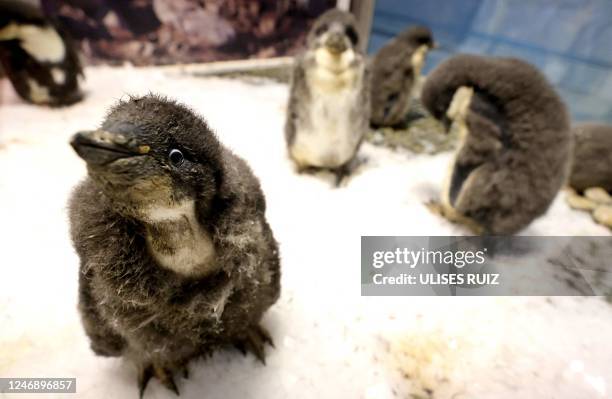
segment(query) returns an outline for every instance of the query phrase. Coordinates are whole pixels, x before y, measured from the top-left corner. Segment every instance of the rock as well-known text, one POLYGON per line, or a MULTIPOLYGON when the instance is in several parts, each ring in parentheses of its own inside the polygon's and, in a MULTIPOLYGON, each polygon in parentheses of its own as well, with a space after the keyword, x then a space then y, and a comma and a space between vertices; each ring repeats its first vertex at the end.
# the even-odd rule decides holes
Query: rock
POLYGON ((603 205, 596 208, 593 212, 593 216, 594 220, 598 223, 606 226, 612 229, 612 206, 607 205, 603 205))
POLYGON ((592 187, 584 190, 584 196, 589 199, 599 204, 612 204, 612 198, 606 190, 600 187, 592 187))

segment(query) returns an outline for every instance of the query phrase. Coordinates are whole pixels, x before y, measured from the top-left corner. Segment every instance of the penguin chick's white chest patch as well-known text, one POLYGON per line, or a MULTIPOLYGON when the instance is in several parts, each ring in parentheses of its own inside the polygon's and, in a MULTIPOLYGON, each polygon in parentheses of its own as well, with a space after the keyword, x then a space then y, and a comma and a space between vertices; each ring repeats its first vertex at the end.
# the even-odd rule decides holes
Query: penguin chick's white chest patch
POLYGON ((297 162, 306 166, 311 166, 335 168, 344 164, 352 158, 363 133, 358 119, 363 113, 355 110, 360 107, 361 93, 363 86, 364 66, 362 62, 354 63, 355 53, 349 49, 339 56, 333 56, 325 49, 317 49, 315 55, 316 65, 306 70, 307 83, 310 90, 310 101, 306 112, 307 120, 297 126, 297 134, 292 150, 292 155, 297 162))
POLYGON ((213 243, 209 235, 202 227, 197 220, 195 212, 195 202, 187 201, 173 206, 161 206, 148 209, 145 214, 147 221, 147 233, 146 237, 148 246, 154 258, 160 266, 172 270, 181 275, 202 277, 216 270, 215 252, 213 243))

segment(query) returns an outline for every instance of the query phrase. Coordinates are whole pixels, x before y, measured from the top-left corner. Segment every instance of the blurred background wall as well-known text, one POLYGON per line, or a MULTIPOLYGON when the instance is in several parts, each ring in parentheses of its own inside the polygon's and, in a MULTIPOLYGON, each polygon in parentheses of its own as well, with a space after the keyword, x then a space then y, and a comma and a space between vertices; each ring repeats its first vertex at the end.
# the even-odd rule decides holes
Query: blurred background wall
POLYGON ((612 0, 376 0, 372 32, 370 37, 369 52, 373 52, 407 25, 422 24, 431 27, 442 48, 429 54, 425 73, 444 59, 457 52, 481 53, 500 56, 515 56, 525 59, 538 66, 549 78, 567 101, 576 120, 595 120, 612 122, 612 0))
POLYGON ((80 45, 81 51, 89 64, 103 63, 120 64, 126 61, 136 65, 187 63, 248 58, 263 58, 296 54, 301 49, 308 29, 317 16, 335 5, 335 0, 40 0, 46 14, 54 16, 80 45))

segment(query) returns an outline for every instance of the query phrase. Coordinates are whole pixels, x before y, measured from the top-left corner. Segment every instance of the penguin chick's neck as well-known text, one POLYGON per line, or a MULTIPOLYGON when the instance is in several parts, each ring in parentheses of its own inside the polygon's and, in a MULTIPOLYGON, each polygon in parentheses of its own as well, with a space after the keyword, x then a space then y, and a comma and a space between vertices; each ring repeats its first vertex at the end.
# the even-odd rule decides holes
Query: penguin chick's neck
POLYGON ((448 118, 452 120, 455 128, 459 129, 459 136, 462 141, 468 133, 468 131, 466 120, 471 102, 475 90, 471 87, 461 86, 455 93, 446 113, 448 118))
POLYGON ((335 93, 351 91, 355 86, 355 82, 359 75, 359 63, 355 63, 356 56, 353 50, 349 49, 339 54, 334 54, 330 52, 324 47, 315 50, 315 62, 314 67, 307 72, 308 77, 311 87, 316 88, 315 91, 321 91, 327 93, 335 93))
POLYGON ((331 52, 325 47, 322 47, 315 50, 315 60, 318 66, 325 68, 331 72, 340 74, 349 69, 350 69, 356 57, 355 53, 352 49, 348 49, 339 54, 335 54, 331 52))
POLYGON ((414 72, 414 77, 416 78, 420 76, 425 61, 425 57, 429 49, 428 45, 420 45, 414 52, 411 57, 411 64, 413 68, 414 72))
POLYGON ((194 200, 190 200, 171 205, 162 205, 150 207, 144 212, 144 221, 146 228, 146 239, 149 251, 160 266, 187 277, 204 277, 211 274, 218 269, 215 259, 215 249, 209 234, 197 220, 194 200))

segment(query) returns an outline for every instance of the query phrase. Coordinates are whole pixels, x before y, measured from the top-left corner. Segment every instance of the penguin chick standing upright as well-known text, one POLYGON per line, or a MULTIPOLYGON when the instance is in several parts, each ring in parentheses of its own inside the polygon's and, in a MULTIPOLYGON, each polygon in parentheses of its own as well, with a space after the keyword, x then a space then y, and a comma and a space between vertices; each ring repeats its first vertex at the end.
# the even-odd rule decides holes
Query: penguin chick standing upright
POLYGON ((434 47, 433 35, 429 29, 418 25, 405 30, 378 51, 372 61, 371 72, 372 76, 371 91, 371 125, 376 126, 394 127, 403 122, 409 109, 413 86, 416 81, 420 76, 427 52, 434 47))
POLYGON ((222 146, 204 120, 182 105, 154 95, 121 101, 111 109, 100 129, 76 134, 70 144, 87 163, 88 176, 75 190, 69 202, 72 240, 80 260, 79 307, 83 324, 95 353, 105 356, 122 356, 133 361, 139 370, 138 379, 141 395, 151 377, 156 377, 167 387, 178 393, 173 377, 175 371, 184 370, 190 359, 209 353, 222 345, 233 344, 244 352, 249 350, 264 362, 264 344, 272 342, 268 334, 259 324, 263 314, 279 298, 280 286, 279 256, 276 242, 265 218, 265 200, 257 179, 244 161, 222 146))
POLYGON ((351 14, 334 9, 325 13, 317 19, 308 35, 306 52, 296 58, 291 85, 285 133, 289 154, 300 171, 311 167, 329 169, 336 172, 339 180, 346 174, 368 128, 369 116, 369 86, 365 58, 358 48, 358 36, 355 19, 351 14))
POLYGON ((73 43, 65 32, 52 21, 47 20, 39 9, 32 5, 22 1, 14 0, 0 0, 0 62, 16 91, 24 100, 36 104, 57 106, 73 104, 83 98, 79 86, 78 78, 83 75, 79 59, 73 43))
POLYGON ((567 197, 568 203, 574 208, 592 211, 593 218, 600 223, 612 228, 612 126, 592 123, 585 123, 574 127, 573 132, 575 139, 575 145, 573 154, 571 174, 569 180, 570 191, 567 197))
POLYGON ((488 234, 513 234, 525 227, 534 219, 546 211, 562 185, 567 174, 572 144, 567 110, 561 99, 539 71, 521 60, 508 58, 493 58, 471 55, 458 55, 439 65, 428 77, 423 90, 422 99, 424 105, 434 117, 448 123, 453 118, 464 127, 451 171, 442 196, 442 210, 447 217, 475 226, 477 232, 488 234))

